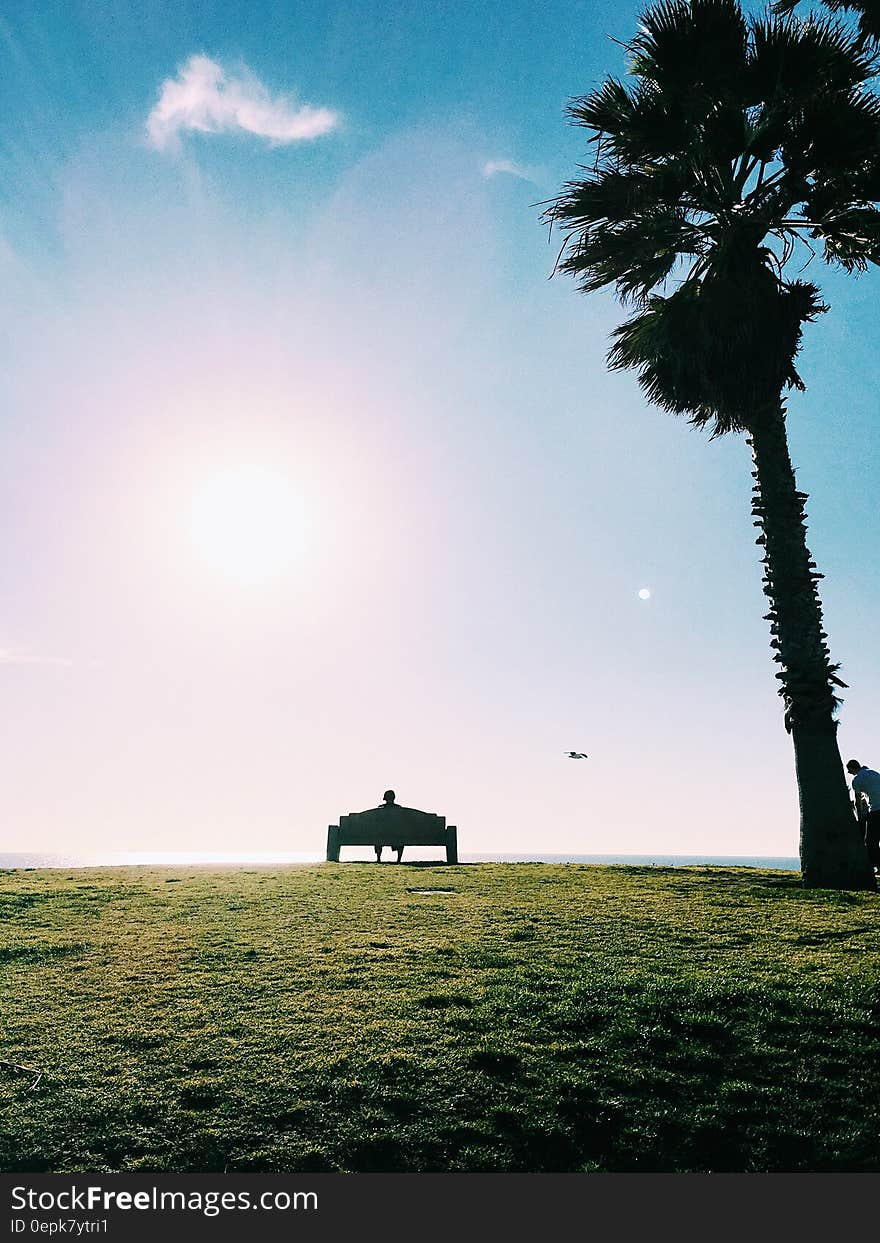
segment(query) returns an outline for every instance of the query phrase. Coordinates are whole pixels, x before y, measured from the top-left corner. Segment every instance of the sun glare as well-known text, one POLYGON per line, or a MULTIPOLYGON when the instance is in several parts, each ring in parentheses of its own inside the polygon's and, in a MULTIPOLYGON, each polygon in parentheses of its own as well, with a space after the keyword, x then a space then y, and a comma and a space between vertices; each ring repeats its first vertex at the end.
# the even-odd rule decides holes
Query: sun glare
POLYGON ((279 577, 289 569, 301 546, 303 520, 298 499, 287 479, 277 471, 255 466, 241 466, 214 476, 201 487, 191 501, 190 532, 193 545, 204 562, 232 579, 245 584, 257 584, 279 577))

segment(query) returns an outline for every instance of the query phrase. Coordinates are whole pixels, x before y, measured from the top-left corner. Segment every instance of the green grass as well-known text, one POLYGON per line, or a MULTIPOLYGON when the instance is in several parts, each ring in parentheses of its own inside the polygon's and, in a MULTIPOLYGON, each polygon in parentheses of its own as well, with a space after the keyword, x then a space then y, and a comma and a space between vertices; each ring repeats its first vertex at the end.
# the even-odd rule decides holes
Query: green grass
POLYGON ((442 867, 342 864, 271 870, 130 869, 0 873, 0 1058, 42 1071, 42 1079, 0 1064, 0 1168, 7 1171, 214 1170, 874 1170, 880 1167, 880 902, 875 896, 802 890, 792 874, 730 869, 609 868, 530 864, 442 867), (449 887, 448 893, 417 895, 410 889, 449 887))

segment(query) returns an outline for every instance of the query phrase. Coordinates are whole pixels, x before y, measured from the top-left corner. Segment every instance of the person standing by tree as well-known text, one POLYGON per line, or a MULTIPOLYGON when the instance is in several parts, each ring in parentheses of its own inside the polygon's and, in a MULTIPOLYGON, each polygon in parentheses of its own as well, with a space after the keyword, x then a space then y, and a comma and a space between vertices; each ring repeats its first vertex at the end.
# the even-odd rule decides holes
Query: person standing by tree
POLYGON ((800 855, 803 884, 833 888, 876 889, 851 807, 836 734, 841 679, 828 651, 817 587, 821 577, 806 545, 805 494, 796 483, 786 436, 786 390, 805 388, 795 366, 804 326, 827 310, 816 285, 788 277, 789 262, 801 255, 800 268, 821 248, 825 261, 852 274, 880 261, 880 98, 870 89, 877 63, 865 40, 844 24, 826 17, 745 16, 737 0, 665 0, 644 11, 637 34, 626 46, 631 82, 612 77, 570 107, 571 118, 589 132, 596 152, 546 211, 543 218, 560 227, 566 238, 555 269, 574 276, 585 293, 611 285, 635 314, 615 330, 608 361, 612 369, 634 369, 649 400, 716 436, 739 431, 750 445, 754 466, 753 516, 763 554, 765 595, 786 727, 793 740, 800 807, 800 855))
POLYGON ((880 773, 863 765, 856 759, 848 761, 846 768, 853 778, 851 783, 855 798, 857 815, 864 832, 864 838, 870 862, 875 869, 880 870, 880 773))

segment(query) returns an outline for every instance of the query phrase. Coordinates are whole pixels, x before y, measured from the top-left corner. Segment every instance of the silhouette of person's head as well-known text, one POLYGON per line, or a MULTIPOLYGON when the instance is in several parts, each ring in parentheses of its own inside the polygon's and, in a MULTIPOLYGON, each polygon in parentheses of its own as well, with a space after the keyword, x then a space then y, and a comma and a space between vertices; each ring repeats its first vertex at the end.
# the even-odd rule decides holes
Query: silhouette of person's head
POLYGON ((846 770, 851 774, 857 773, 862 767, 861 763, 857 759, 852 759, 846 763, 846 770))
POLYGON ((384 792, 383 798, 385 803, 390 805, 394 803, 396 796, 393 790, 389 789, 384 792))

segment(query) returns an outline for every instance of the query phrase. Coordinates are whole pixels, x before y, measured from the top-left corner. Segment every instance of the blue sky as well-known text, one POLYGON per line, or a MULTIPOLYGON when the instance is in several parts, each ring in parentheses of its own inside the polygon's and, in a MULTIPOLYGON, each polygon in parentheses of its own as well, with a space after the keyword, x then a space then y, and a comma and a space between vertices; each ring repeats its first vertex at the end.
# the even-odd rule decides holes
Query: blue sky
MULTIPOLYGON (((607 375, 603 352, 619 311, 608 294, 585 298, 550 273, 556 249, 538 223, 539 208, 586 155, 584 135, 564 122, 564 103, 623 65, 616 43, 634 29, 636 5, 560 3, 337 4, 35 3, 1 17, 0 324, 6 396, 0 429, 0 734, 5 774, 0 799, 7 849, 320 849, 327 823, 396 789, 401 802, 446 814, 459 825, 462 849, 791 854, 798 843, 793 764, 775 693, 749 504, 749 458, 743 442, 709 440, 645 404, 632 377, 607 375), (192 513, 215 484, 244 464, 289 489, 291 541, 277 575, 256 585, 192 540, 192 513), (181 111, 172 92, 196 56, 224 77, 181 111), (327 112, 323 133, 282 143, 257 131, 297 123, 303 103, 327 112), (150 141, 147 123, 163 99, 173 122, 163 146, 150 141)), ((819 564, 832 651, 851 687, 842 713, 841 748, 879 765, 877 654, 876 272, 854 282, 820 273, 833 311, 811 329, 801 363, 809 391, 790 400, 791 451, 810 502, 810 545, 819 564)))

